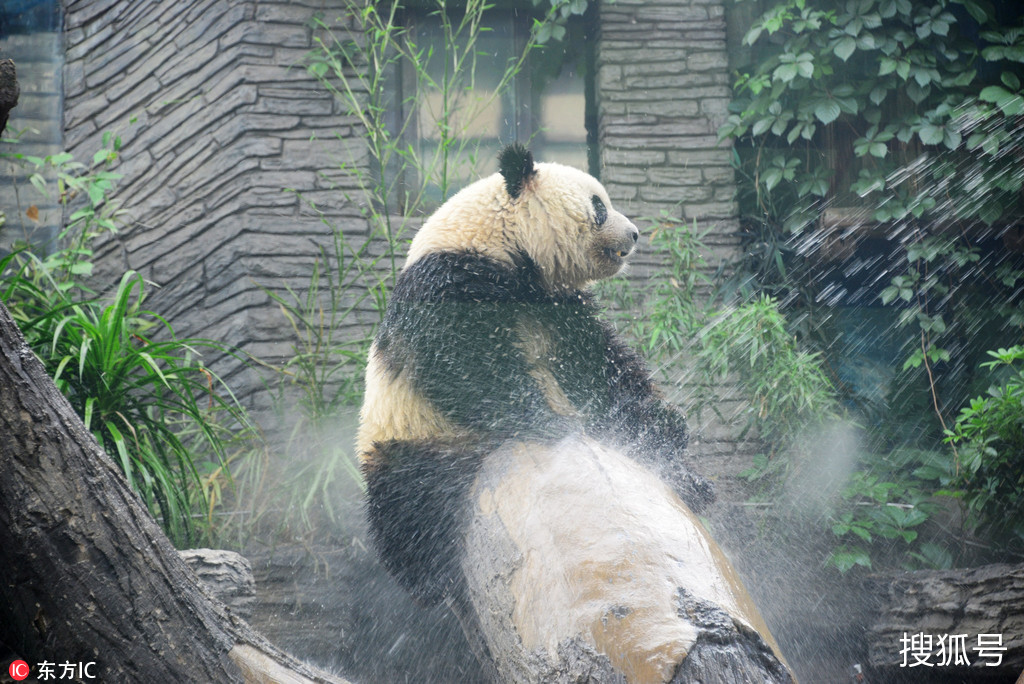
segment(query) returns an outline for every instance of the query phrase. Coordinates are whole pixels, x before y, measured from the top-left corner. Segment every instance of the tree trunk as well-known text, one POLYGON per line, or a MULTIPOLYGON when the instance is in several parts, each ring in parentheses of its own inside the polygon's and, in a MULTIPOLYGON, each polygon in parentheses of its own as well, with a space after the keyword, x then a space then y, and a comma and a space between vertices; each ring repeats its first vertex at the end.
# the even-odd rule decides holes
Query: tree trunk
POLYGON ((341 681, 310 669, 269 644, 243 621, 233 616, 203 588, 55 386, 28 346, 5 307, 0 303, 0 551, 3 555, 0 585, 0 638, 29 663, 96 663, 90 671, 101 681, 152 682, 306 681, 333 682, 341 681))
POLYGON ((0 60, 0 133, 5 129, 9 113, 17 104, 20 92, 20 88, 16 76, 16 67, 12 59, 0 60))
POLYGON ((453 605, 469 632, 479 631, 481 646, 493 658, 499 680, 518 682, 696 682, 728 684, 735 682, 792 682, 792 676, 756 608, 725 557, 682 501, 658 478, 616 450, 587 439, 569 437, 556 445, 510 443, 487 457, 474 486, 472 518, 463 566, 467 595, 453 605))

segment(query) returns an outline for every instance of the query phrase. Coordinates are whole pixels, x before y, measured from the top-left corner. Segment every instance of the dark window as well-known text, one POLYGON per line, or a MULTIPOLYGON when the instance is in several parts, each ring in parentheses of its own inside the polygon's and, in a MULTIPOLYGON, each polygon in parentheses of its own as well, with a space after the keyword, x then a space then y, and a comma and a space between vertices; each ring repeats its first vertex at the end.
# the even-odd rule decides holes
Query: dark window
MULTIPOLYGON (((404 142, 417 151, 421 168, 431 173, 430 203, 438 203, 470 181, 495 171, 498 150, 510 141, 528 143, 538 161, 555 161, 593 172, 590 161, 595 156, 589 149, 594 136, 588 136, 588 121, 593 119, 592 89, 587 86, 588 75, 592 73, 592 41, 586 40, 587 22, 578 16, 571 22, 564 39, 531 51, 511 80, 505 78, 526 47, 534 17, 529 9, 491 8, 484 15, 485 30, 478 35, 472 57, 464 57, 456 74, 444 24, 436 11, 410 9, 404 18, 416 48, 426 57, 418 66, 405 61, 400 76, 396 75, 393 126, 403 130, 404 142)), ((454 12, 449 20, 456 25, 463 16, 454 12)), ((405 178, 403 185, 414 188, 412 178, 405 178)), ((407 167, 400 172, 407 175, 419 172, 407 167)))
POLYGON ((43 246, 52 242, 62 221, 62 210, 56 200, 53 174, 47 169, 41 170, 50 188, 49 196, 42 195, 29 182, 29 177, 36 169, 30 165, 18 163, 10 158, 15 153, 43 158, 60 152, 63 145, 63 54, 60 3, 56 0, 0 0, 0 57, 14 60, 21 90, 18 105, 11 110, 0 155, 0 206, 4 221, 0 228, 0 250, 17 241, 30 241, 43 246))

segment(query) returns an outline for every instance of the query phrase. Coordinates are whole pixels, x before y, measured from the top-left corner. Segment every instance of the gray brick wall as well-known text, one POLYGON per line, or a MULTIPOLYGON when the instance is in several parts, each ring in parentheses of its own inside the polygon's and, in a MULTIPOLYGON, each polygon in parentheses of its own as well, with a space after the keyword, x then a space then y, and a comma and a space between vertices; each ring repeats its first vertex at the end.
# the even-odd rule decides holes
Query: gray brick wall
MULTIPOLYGON (((643 228, 663 214, 690 224, 695 220, 700 231, 711 229, 705 240, 709 251, 704 255, 712 268, 739 254, 738 209, 735 199, 736 186, 729 145, 717 142, 717 129, 725 119, 731 94, 729 75, 724 1, 716 0, 617 0, 600 4, 597 56, 597 86, 601 176, 615 204, 643 228)), ((705 463, 702 471, 720 475, 720 493, 728 498, 735 473, 749 466, 754 443, 736 441, 736 430, 707 415, 691 421, 697 433, 692 451, 705 463)), ((656 275, 663 261, 644 240, 633 271, 638 282, 656 275)), ((721 411, 727 417, 743 410, 733 387, 722 387, 721 411)), ((670 396, 686 406, 687 387, 669 387, 670 396)))
MULTIPOLYGON (((132 219, 126 230, 99 250, 108 284, 125 268, 137 269, 157 284, 149 305, 166 315, 178 334, 224 340, 272 363, 289 355, 292 329, 259 287, 304 288, 319 245, 330 249, 330 230, 286 187, 303 192, 350 235, 366 234, 359 206, 345 198, 361 195, 337 168, 343 162, 367 168, 366 152, 357 127, 297 64, 314 43, 310 20, 317 11, 331 21, 338 15, 340 0, 134 0, 66 0, 65 126, 67 147, 79 156, 92 155, 105 131, 116 131, 124 141, 120 171, 126 175, 119 196, 132 219)), ((707 257, 713 265, 737 252, 735 181, 728 147, 717 145, 716 133, 730 98, 723 3, 709 0, 619 0, 600 5, 597 82, 601 176, 618 207, 639 222, 662 213, 712 229, 707 257)), ((711 423, 702 426, 695 452, 715 458, 724 473, 733 473, 749 464, 746 445, 735 443, 728 429, 711 423)), ((241 395, 258 406, 267 404, 257 373, 227 362, 218 367, 241 395)), ((661 259, 644 244, 633 274, 642 280, 658 270, 661 259)), ((670 389, 685 404, 686 388, 670 389)), ((723 395, 727 411, 741 406, 723 395)))
MULTIPOLYGON (((117 133, 123 140, 119 172, 125 174, 118 195, 130 219, 126 230, 100 247, 100 286, 109 285, 123 269, 137 269, 159 287, 150 289, 149 307, 165 315, 180 337, 207 337, 228 342, 257 357, 274 363, 289 355, 293 329, 260 287, 304 290, 319 246, 332 251, 331 231, 292 189, 315 201, 326 219, 354 236, 367 231, 358 206, 345 198, 359 196, 336 168, 342 163, 366 165, 365 149, 338 105, 299 65, 313 44, 311 20, 317 10, 333 17, 331 1, 177 0, 68 0, 66 6, 65 124, 67 149, 83 158, 99 147, 105 130, 117 133)), ((268 403, 257 373, 227 359, 217 367, 240 395, 258 406, 268 403)))

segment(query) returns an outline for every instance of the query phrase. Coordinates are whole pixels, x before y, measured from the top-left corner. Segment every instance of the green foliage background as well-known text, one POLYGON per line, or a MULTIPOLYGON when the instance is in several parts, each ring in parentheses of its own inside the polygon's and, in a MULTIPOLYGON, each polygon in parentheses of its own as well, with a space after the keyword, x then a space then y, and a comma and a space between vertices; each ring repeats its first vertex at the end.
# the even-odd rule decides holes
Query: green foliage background
MULTIPOLYGON (((992 362, 978 368, 980 331, 995 339, 1021 340, 1021 259, 982 245, 1014 226, 1022 211, 1024 15, 1012 4, 970 0, 914 2, 907 0, 787 0, 759 4, 762 11, 742 36, 752 61, 738 70, 732 112, 718 134, 734 142, 749 246, 743 266, 749 287, 777 294, 786 314, 805 321, 804 346, 829 335, 829 311, 817 302, 815 252, 830 235, 822 232, 824 212, 838 206, 864 228, 884 231, 901 256, 881 268, 887 282, 874 303, 891 308, 892 326, 903 335, 905 360, 895 377, 888 411, 868 417, 867 447, 834 509, 830 525, 839 545, 829 562, 843 571, 884 558, 886 563, 945 567, 980 554, 1003 557, 1024 551, 1024 536, 1004 522, 1018 514, 1017 493, 1024 463, 994 445, 1012 443, 1005 426, 1024 420, 1024 406, 998 398, 1015 394, 992 362), (990 383, 988 397, 968 396, 990 383)), ((1012 349, 993 352, 1004 366, 1016 360, 1012 349)))

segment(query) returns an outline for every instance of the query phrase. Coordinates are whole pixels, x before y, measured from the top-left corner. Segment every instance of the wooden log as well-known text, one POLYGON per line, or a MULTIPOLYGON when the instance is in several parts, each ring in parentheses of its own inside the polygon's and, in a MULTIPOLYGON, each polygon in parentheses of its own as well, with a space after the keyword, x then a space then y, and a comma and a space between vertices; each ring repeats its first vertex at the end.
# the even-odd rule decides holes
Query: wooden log
POLYGON ((0 303, 0 548, 0 640, 31 664, 45 661, 95 663, 91 673, 102 681, 147 682, 343 682, 336 677, 314 670, 276 648, 231 613, 202 586, 53 383, 28 346, 4 305, 0 303))
POLYGON ((248 621, 251 617, 256 597, 255 581, 250 562, 239 553, 220 549, 187 549, 178 553, 213 596, 223 603, 234 614, 248 621))
POLYGON ((509 443, 486 458, 472 492, 473 513, 463 561, 467 595, 459 611, 469 628, 478 630, 501 681, 516 682, 790 682, 794 680, 765 624, 727 559, 684 503, 654 475, 618 451, 585 438, 568 437, 553 447, 535 443, 509 443))

